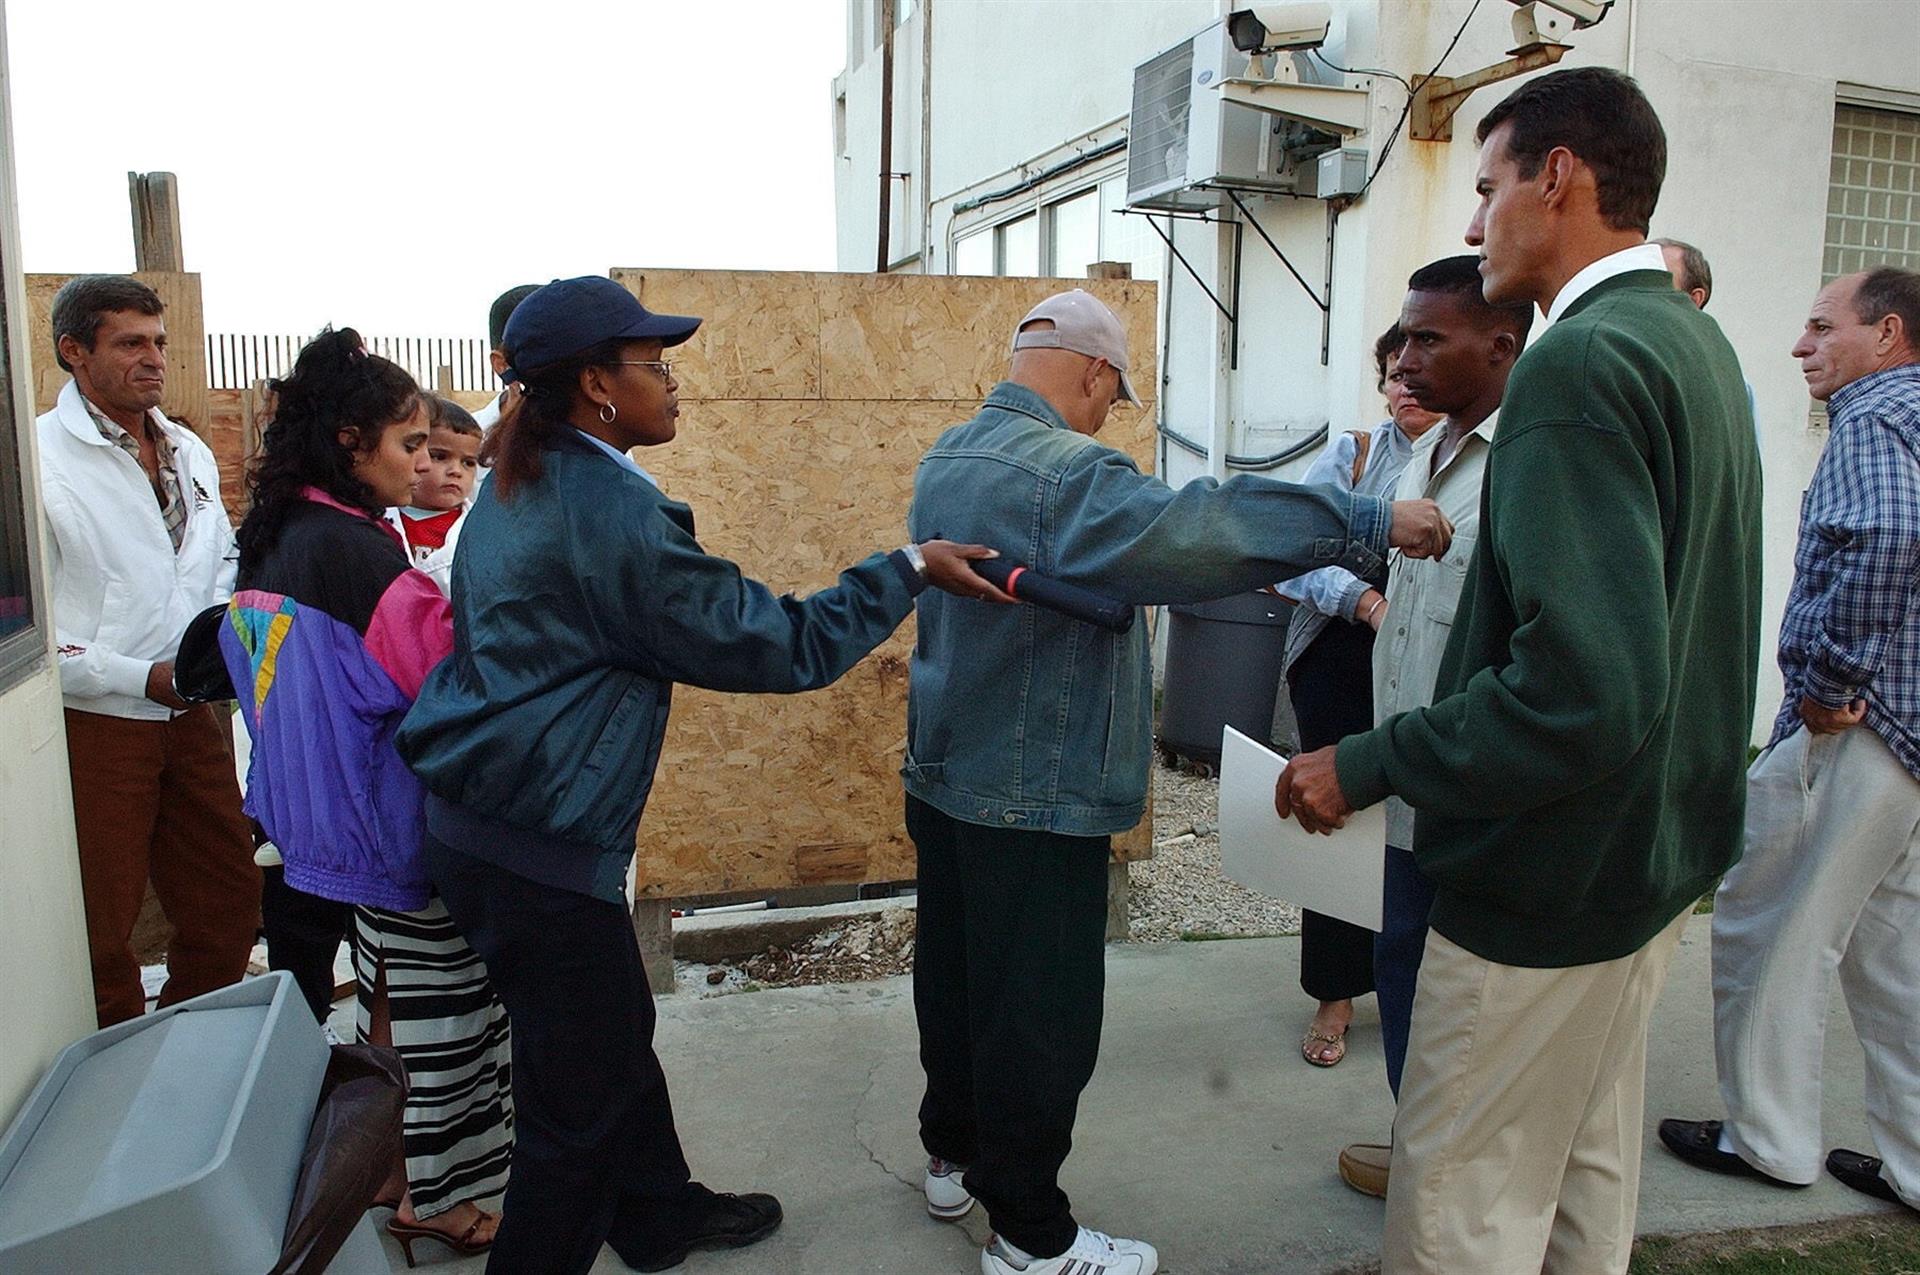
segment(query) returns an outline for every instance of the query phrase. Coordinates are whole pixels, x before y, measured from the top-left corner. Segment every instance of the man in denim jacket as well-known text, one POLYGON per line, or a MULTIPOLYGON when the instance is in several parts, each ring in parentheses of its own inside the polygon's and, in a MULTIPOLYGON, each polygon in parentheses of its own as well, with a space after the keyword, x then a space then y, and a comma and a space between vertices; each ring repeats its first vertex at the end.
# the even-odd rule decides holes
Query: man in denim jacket
MULTIPOLYGON (((1120 636, 1040 609, 931 595, 921 597, 910 684, 905 816, 920 857, 915 996, 927 1090, 920 1110, 929 1212, 952 1220, 983 1199, 997 1235, 981 1261, 987 1275, 1055 1275, 1078 1262, 1076 1275, 1148 1275, 1158 1267, 1153 1247, 1079 1228, 1056 1178, 1070 1146, 1077 1100, 1096 1063, 1102 1016, 1105 897, 1110 835, 1136 826, 1145 810, 1152 727, 1151 659, 1143 623, 1120 636)), ((1044 300, 1018 327, 1009 379, 995 387, 976 418, 945 433, 920 462, 909 521, 916 539, 936 534, 988 544, 1037 572, 1137 605, 1203 602, 1331 564, 1373 573, 1391 544, 1419 557, 1444 552, 1451 530, 1432 502, 1401 502, 1247 476, 1198 480, 1177 491, 1141 472, 1128 456, 1093 441, 1115 402, 1139 403, 1126 378, 1126 338, 1118 318, 1090 294, 1079 289, 1044 300)))

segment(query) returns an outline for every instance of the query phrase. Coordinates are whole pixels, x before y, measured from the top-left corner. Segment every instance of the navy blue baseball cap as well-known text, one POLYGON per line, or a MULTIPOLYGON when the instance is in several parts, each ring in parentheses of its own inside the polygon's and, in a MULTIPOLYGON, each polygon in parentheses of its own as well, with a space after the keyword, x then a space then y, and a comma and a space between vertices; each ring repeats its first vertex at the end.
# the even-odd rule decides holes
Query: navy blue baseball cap
POLYGON ((651 313, 623 286, 607 277, 585 276, 553 281, 530 294, 515 307, 504 331, 504 349, 511 364, 502 379, 510 383, 521 379, 523 373, 556 364, 607 340, 658 339, 667 348, 689 340, 702 322, 701 318, 651 313))

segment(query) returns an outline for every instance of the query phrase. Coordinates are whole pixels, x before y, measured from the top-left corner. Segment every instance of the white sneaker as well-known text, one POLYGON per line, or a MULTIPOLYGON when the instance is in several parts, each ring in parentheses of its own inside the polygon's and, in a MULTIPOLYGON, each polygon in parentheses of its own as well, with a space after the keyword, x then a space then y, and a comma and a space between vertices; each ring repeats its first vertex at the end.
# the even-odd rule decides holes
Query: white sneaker
POLYGON ((1158 1252, 1146 1242, 1111 1237, 1082 1226, 1073 1244, 1065 1253, 1048 1259, 1029 1258, 1024 1265, 1018 1265, 1003 1240, 997 1237, 981 1254, 982 1275, 1154 1275, 1158 1268, 1158 1252))
POLYGON ((963 1167, 935 1157, 929 1159, 923 1184, 927 1211, 931 1217, 944 1221, 953 1221, 965 1216, 974 1206, 974 1198, 965 1188, 962 1182, 963 1167))

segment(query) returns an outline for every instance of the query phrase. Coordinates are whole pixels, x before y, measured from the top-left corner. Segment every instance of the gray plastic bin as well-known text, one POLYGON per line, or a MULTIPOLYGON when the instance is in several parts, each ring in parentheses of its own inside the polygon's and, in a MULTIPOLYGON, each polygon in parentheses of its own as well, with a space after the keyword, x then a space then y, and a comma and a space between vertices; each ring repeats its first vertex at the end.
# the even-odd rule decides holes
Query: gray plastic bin
MULTIPOLYGON (((12 1275, 128 1272, 156 1275, 262 1275, 278 1258, 303 1150, 330 1052, 291 976, 279 973, 232 986, 96 1033, 64 1049, 0 1142, 0 1270, 12 1275)), ((363 1236, 343 1252, 366 1254, 363 1236)))
POLYGON ((1257 740, 1266 741, 1271 730, 1293 605, 1279 596, 1255 592, 1201 604, 1168 606, 1168 641, 1158 737, 1161 750, 1216 768, 1219 763, 1223 726, 1230 725, 1257 740))

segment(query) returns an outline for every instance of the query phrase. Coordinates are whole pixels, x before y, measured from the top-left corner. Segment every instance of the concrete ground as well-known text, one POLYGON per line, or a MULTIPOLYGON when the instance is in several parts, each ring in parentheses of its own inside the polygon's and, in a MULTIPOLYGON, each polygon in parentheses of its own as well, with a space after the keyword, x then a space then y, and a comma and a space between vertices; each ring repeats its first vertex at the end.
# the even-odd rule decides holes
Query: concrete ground
MULTIPOLYGON (((1298 940, 1289 938, 1109 948, 1106 1028, 1100 1066, 1082 1102, 1075 1149, 1062 1178, 1082 1223, 1156 1244, 1166 1275, 1312 1275, 1377 1258, 1383 1205, 1348 1191, 1335 1177, 1335 1153, 1348 1141, 1384 1141, 1391 1115, 1372 998, 1361 1002, 1344 1063, 1326 1072, 1305 1065, 1297 1047, 1310 1008, 1297 987, 1298 940)), ((787 1222, 769 1241, 738 1253, 697 1253, 681 1268, 693 1275, 778 1275, 975 1272, 985 1219, 945 1226, 924 1215, 918 1187, 923 1161, 914 1118, 921 1084, 909 983, 901 980, 768 991, 712 999, 662 998, 659 1048, 671 1082, 683 1140, 697 1176, 719 1190, 771 1190, 783 1200, 787 1222)), ((1712 1054, 1707 918, 1695 919, 1652 1023, 1641 1233, 1695 1232, 1811 1221, 1890 1208, 1826 1179, 1794 1193, 1692 1170, 1668 1155, 1651 1132, 1661 1116, 1718 1117, 1712 1054)), ((1827 1144, 1865 1148, 1861 1051, 1836 994, 1829 1027, 1825 1077, 1827 1144)), ((422 1268, 477 1273, 485 1263, 419 1247, 422 1268)), ((626 1269, 605 1250, 595 1272, 626 1269)), ((386 1239, 395 1271, 404 1269, 398 1248, 386 1239)))

